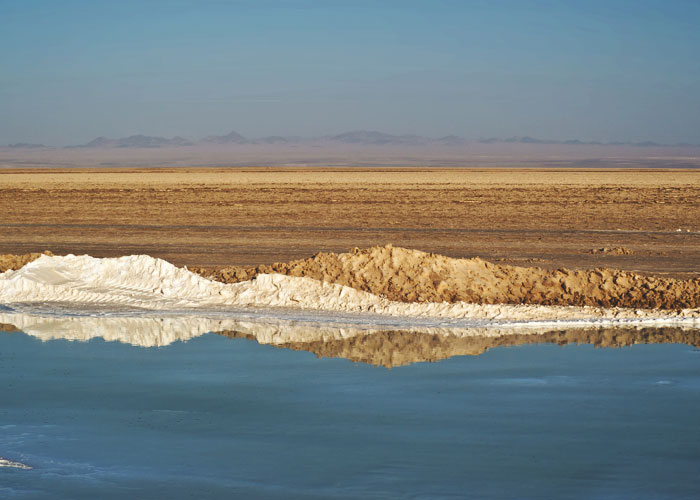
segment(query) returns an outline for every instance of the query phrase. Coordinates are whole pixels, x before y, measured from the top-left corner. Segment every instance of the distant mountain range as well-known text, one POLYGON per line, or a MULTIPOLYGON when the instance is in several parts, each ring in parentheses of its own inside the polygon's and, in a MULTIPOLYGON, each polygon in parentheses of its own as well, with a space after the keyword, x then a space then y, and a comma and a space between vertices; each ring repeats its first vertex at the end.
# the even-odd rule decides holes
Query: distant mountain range
MULTIPOLYGON (((455 136, 450 136, 436 139, 417 135, 396 135, 375 131, 360 130, 347 132, 337 135, 312 138, 304 138, 296 136, 270 136, 253 139, 249 139, 235 131, 222 135, 207 136, 197 143, 201 144, 230 145, 273 144, 330 143, 368 145, 426 145, 430 144, 459 145, 469 143, 465 139, 455 136)), ((138 135, 120 139, 110 139, 103 137, 99 137, 83 145, 73 147, 101 148, 118 147, 145 148, 150 147, 179 146, 186 146, 195 144, 195 142, 181 137, 168 138, 138 135)))
POLYGON ((29 143, 25 143, 21 142, 21 143, 8 144, 8 146, 6 147, 13 148, 19 148, 30 149, 40 148, 44 148, 48 147, 43 144, 29 143))
POLYGON ((433 144, 446 145, 461 145, 469 143, 466 139, 456 136, 449 136, 438 138, 433 138, 411 134, 400 135, 396 135, 375 131, 357 130, 359 131, 352 131, 333 136, 325 136, 322 139, 328 142, 336 142, 346 144, 377 145, 413 145, 417 146, 433 144))
POLYGON ((489 144, 496 143, 515 143, 538 144, 552 144, 575 145, 621 146, 652 147, 695 147, 699 145, 685 143, 667 144, 650 141, 636 142, 610 142, 588 141, 582 141, 577 139, 565 140, 561 141, 555 140, 546 140, 534 138, 527 136, 519 137, 515 136, 503 139, 497 138, 480 139, 476 142, 489 144))
POLYGON ((229 134, 220 136, 209 136, 203 139, 203 142, 209 143, 220 144, 247 144, 251 142, 246 138, 240 134, 232 130, 229 134))
MULTIPOLYGON (((700 147, 700 145, 683 143, 665 144, 651 141, 635 142, 609 142, 583 141, 575 139, 561 141, 537 139, 530 136, 502 138, 486 138, 470 141, 462 137, 451 135, 438 138, 434 138, 411 134, 395 135, 378 131, 356 130, 334 135, 311 138, 304 138, 296 136, 270 136, 254 139, 249 139, 234 130, 225 135, 206 137, 199 141, 194 141, 178 136, 171 138, 141 135, 134 135, 118 139, 99 137, 85 144, 67 147, 72 148, 154 148, 192 146, 197 144, 204 145, 241 145, 308 144, 320 145, 327 144, 338 144, 372 146, 463 146, 476 143, 481 144, 506 144, 510 143, 583 146, 587 145, 608 146, 659 147, 700 147)), ((42 144, 17 143, 7 145, 11 148, 47 148, 42 144)))
POLYGON ((161 137, 140 135, 134 135, 119 139, 111 139, 104 137, 99 137, 83 145, 74 147, 97 148, 108 148, 112 147, 121 148, 149 148, 169 146, 189 146, 194 144, 194 143, 182 137, 174 137, 170 139, 161 137))

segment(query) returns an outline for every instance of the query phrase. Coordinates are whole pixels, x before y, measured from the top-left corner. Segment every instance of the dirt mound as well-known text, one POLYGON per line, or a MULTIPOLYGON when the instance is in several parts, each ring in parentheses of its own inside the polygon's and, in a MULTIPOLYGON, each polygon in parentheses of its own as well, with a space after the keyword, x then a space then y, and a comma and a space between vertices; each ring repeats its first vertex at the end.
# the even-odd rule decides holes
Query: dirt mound
POLYGON ((635 252, 631 250, 624 247, 603 247, 599 248, 591 249, 585 253, 596 255, 633 255, 635 252))
POLYGON ((341 284, 387 297, 392 300, 407 302, 455 302, 528 304, 677 309, 700 307, 700 278, 684 280, 646 276, 630 272, 608 269, 597 269, 592 271, 550 270, 493 264, 478 258, 468 259, 456 259, 430 253, 389 246, 355 249, 345 254, 319 253, 308 259, 258 266, 254 268, 230 267, 214 269, 195 268, 191 270, 219 281, 230 283, 248 280, 261 273, 279 273, 294 276, 305 276, 324 281, 341 284))
POLYGON ((22 255, 6 254, 0 255, 0 272, 4 272, 8 270, 16 270, 37 259, 42 255, 54 255, 48 250, 41 253, 30 253, 22 255))

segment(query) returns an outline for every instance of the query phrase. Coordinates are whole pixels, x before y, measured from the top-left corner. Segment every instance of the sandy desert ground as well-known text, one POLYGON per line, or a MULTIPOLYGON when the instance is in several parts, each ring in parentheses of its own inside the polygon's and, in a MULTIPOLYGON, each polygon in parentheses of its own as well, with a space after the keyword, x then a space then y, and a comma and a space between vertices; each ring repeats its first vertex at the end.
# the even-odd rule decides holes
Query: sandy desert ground
POLYGON ((185 266, 252 266, 308 257, 319 251, 343 252, 355 247, 392 244, 457 257, 479 257, 496 263, 553 268, 589 269, 607 267, 687 278, 700 276, 700 170, 561 169, 315 168, 163 168, 153 169, 0 169, 0 253, 20 254, 43 251, 110 256, 145 253, 185 266))

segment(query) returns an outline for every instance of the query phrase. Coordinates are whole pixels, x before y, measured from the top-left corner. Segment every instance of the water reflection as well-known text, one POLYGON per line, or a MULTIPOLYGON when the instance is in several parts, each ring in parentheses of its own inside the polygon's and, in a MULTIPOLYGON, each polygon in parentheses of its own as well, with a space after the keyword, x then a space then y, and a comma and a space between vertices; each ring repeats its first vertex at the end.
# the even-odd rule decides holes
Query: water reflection
MULTIPOLYGON (((541 333, 519 333, 515 331, 495 336, 488 336, 476 334, 460 336, 400 331, 388 331, 369 333, 348 338, 305 342, 292 342, 276 344, 277 347, 286 348, 298 351, 309 351, 320 357, 344 358, 356 362, 360 362, 390 368, 420 362, 434 362, 457 356, 477 356, 493 348, 499 347, 546 343, 562 345, 571 344, 588 344, 603 348, 611 348, 629 346, 636 344, 686 344, 700 348, 700 333, 696 330, 685 330, 678 328, 648 328, 636 329, 604 328, 600 329, 552 331, 541 333)), ((254 336, 245 333, 228 331, 219 333, 231 338, 244 338, 256 340, 254 336)))
POLYGON ((352 325, 332 325, 310 322, 282 320, 252 321, 233 318, 171 317, 47 317, 21 314, 0 314, 0 331, 10 332, 19 331, 46 341, 58 339, 85 341, 95 338, 126 343, 143 347, 165 346, 177 341, 185 341, 210 332, 234 339, 245 339, 296 351, 309 351, 320 357, 344 358, 352 361, 390 368, 420 362, 434 362, 456 356, 477 356, 495 347, 545 343, 558 344, 589 344, 598 347, 621 347, 636 344, 661 344, 676 343, 700 347, 700 330, 674 327, 598 328, 591 327, 556 329, 549 327, 510 327, 381 329, 352 325))
POLYGON ((18 469, 29 470, 33 468, 29 466, 20 462, 13 461, 5 459, 1 457, 0 458, 0 468, 14 468, 18 469))

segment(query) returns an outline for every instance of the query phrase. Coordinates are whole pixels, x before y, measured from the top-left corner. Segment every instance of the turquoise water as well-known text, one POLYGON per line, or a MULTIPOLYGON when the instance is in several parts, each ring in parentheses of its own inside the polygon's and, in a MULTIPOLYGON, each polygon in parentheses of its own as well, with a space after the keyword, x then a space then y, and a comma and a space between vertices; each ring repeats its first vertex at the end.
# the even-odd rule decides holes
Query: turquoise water
POLYGON ((456 357, 436 363, 419 363, 389 370, 339 359, 318 359, 312 353, 291 351, 211 334, 161 348, 141 348, 118 343, 53 341, 44 342, 21 333, 0 333, 0 457, 32 466, 31 470, 0 467, 0 499, 66 499, 349 498, 658 499, 700 498, 700 350, 684 345, 640 345, 616 349, 596 349, 590 346, 529 345, 492 349, 480 356, 456 357))

